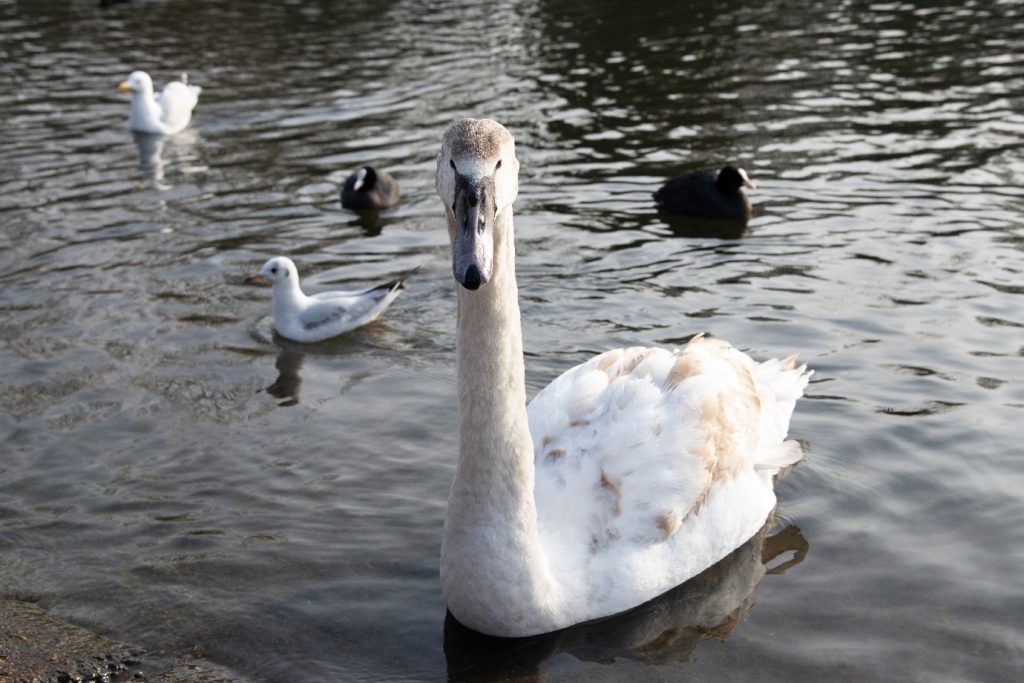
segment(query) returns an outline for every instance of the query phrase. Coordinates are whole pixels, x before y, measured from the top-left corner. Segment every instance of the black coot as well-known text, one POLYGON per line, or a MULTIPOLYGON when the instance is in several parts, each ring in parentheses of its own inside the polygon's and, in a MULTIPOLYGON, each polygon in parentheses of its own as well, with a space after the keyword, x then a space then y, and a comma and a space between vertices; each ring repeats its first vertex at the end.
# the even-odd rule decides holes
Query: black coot
POLYGON ((707 171, 699 171, 681 175, 670 180, 653 195, 658 206, 671 213, 713 219, 748 220, 751 213, 751 204, 745 193, 740 188, 744 185, 752 189, 756 187, 743 170, 727 164, 716 176, 707 171))
POLYGON ((370 166, 364 166, 348 177, 345 182, 341 193, 341 206, 348 209, 380 209, 389 208, 398 203, 400 196, 398 185, 394 178, 384 171, 379 171, 370 166))

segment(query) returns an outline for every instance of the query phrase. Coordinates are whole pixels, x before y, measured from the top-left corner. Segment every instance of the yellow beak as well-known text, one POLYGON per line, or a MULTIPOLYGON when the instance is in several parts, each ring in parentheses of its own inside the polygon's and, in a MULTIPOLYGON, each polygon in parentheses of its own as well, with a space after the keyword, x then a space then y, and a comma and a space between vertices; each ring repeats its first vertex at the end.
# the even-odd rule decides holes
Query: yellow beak
POLYGON ((126 81, 122 81, 117 87, 118 91, 124 92, 129 91, 133 89, 131 85, 126 81))

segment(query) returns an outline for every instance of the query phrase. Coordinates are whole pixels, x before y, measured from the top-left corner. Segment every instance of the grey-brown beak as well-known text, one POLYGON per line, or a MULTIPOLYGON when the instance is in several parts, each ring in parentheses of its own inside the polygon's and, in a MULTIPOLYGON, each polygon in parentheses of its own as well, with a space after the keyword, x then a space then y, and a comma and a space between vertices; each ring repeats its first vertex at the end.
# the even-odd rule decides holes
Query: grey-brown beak
POLYGON ((453 273, 456 280, 468 290, 476 290, 491 278, 493 263, 493 234, 495 219, 494 177, 486 177, 475 183, 460 174, 457 179, 453 212, 455 216, 455 241, 453 249, 453 273))

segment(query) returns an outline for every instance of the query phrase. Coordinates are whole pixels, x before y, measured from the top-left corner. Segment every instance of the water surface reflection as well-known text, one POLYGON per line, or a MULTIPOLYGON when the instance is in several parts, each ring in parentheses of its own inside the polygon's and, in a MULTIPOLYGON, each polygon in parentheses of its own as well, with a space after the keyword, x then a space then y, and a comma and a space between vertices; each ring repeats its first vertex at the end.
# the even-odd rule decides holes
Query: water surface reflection
POLYGON ((632 344, 676 345, 703 330, 761 358, 799 353, 817 374, 791 425, 807 456, 779 486, 780 512, 815 548, 799 566, 756 584, 757 604, 732 625, 725 602, 712 620, 682 621, 676 640, 658 627, 663 607, 623 628, 608 648, 586 649, 602 632, 537 643, 525 673, 594 681, 694 679, 1017 680, 1024 660, 1019 428, 1024 405, 1022 255, 1024 10, 1019 2, 759 3, 559 0, 380 2, 129 3, 115 7, 17 0, 0 4, 0 79, 11 92, 0 100, 0 438, 0 592, 31 598, 52 614, 147 647, 206 656, 254 680, 432 680, 518 670, 499 655, 493 669, 444 644, 437 561, 440 531, 457 448, 453 359, 454 302, 443 213, 432 186, 439 137, 453 118, 492 115, 515 132, 522 169, 515 216, 529 393, 598 351, 632 344), (380 325, 314 348, 293 348, 262 328, 270 292, 238 285, 239 276, 275 253, 289 255, 326 286, 384 281, 420 267, 380 325), (759 182, 746 231, 663 219, 650 196, 667 177, 738 162, 759 182), (185 70, 205 89, 189 130, 168 140, 128 140, 126 103, 110 85, 136 67, 160 80, 185 70), (352 168, 378 162, 400 179, 404 201, 378 217, 341 211, 337 192, 352 168), (670 664, 641 653, 662 643, 670 664))
POLYGON ((274 383, 266 388, 267 393, 282 400, 278 405, 283 407, 297 404, 299 400, 299 395, 302 382, 301 372, 304 360, 305 354, 300 352, 281 349, 276 358, 275 367, 279 373, 274 383))
POLYGON ((806 558, 809 545, 796 526, 789 524, 771 534, 776 520, 770 520, 753 538, 720 562, 686 583, 651 601, 624 614, 551 634, 529 638, 505 639, 485 636, 464 627, 448 612, 444 626, 444 647, 450 681, 516 680, 546 681, 546 661, 565 652, 578 660, 610 664, 622 658, 650 664, 678 666, 694 662, 700 642, 709 638, 725 640, 756 602, 755 591, 767 573, 782 574, 806 558), (768 568, 781 557, 791 553, 790 557, 768 568))

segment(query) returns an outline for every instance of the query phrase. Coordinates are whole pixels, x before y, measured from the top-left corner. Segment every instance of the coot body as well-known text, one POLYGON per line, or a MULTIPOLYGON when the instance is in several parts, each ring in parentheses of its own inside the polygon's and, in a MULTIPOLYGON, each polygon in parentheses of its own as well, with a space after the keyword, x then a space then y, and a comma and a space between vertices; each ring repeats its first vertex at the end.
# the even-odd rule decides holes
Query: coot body
POLYGON ((379 171, 370 166, 364 166, 348 177, 345 182, 341 193, 341 203, 343 208, 360 210, 365 209, 380 209, 389 208, 398 203, 400 196, 398 184, 392 176, 383 171, 379 171))
POLYGON ((748 220, 751 213, 751 206, 748 196, 740 189, 744 186, 754 189, 755 185, 743 170, 727 165, 716 175, 706 171, 698 171, 678 176, 670 180, 653 195, 659 207, 671 213, 711 219, 748 220))

